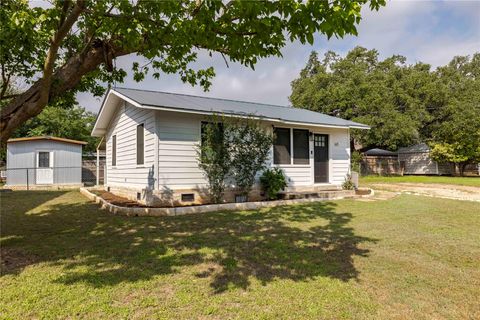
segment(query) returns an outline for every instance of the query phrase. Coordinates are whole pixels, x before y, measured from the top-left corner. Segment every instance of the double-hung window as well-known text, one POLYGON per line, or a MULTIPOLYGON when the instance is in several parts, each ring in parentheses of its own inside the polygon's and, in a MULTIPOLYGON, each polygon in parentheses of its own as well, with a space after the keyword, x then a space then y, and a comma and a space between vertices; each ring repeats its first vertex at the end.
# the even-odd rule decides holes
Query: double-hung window
POLYGON ((274 133, 275 139, 273 148, 274 164, 286 164, 309 165, 309 131, 302 129, 278 128, 274 128, 274 133))

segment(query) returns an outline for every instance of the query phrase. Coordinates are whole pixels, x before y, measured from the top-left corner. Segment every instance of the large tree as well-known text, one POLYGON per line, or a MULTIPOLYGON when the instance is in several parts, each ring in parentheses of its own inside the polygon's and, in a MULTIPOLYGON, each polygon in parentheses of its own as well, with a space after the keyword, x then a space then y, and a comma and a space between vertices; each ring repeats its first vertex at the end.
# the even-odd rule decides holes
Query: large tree
POLYGON ((432 121, 426 125, 425 129, 430 137, 429 142, 432 149, 432 157, 439 162, 450 162, 455 164, 456 174, 462 175, 466 164, 480 162, 480 53, 476 53, 471 57, 455 57, 448 65, 438 68, 435 73, 437 91, 439 97, 444 103, 431 109, 432 121))
POLYGON ((370 125, 372 130, 354 130, 352 136, 366 148, 378 147, 392 149, 411 144, 420 138, 422 124, 431 118, 426 106, 432 90, 432 78, 429 65, 418 63, 414 65, 407 65, 405 57, 395 55, 380 61, 377 50, 370 50, 360 47, 356 47, 342 57, 333 52, 327 52, 321 61, 316 52, 312 53, 306 66, 301 72, 299 78, 292 82, 292 93, 289 99, 295 107, 305 108, 356 121, 370 125))
POLYGON ((142 80, 149 70, 157 79, 163 73, 178 73, 183 81, 202 85, 206 90, 214 73, 212 68, 195 70, 190 65, 195 61, 199 50, 220 54, 233 61, 253 67, 259 58, 281 54, 281 49, 288 41, 313 42, 315 33, 320 32, 330 37, 356 33, 356 26, 359 22, 361 7, 366 4, 375 9, 384 4, 385 0, 271 1, 144 1, 114 0, 84 1, 54 1, 49 8, 31 8, 27 0, 1 0, 0 19, 2 31, 0 35, 0 63, 3 86, 0 90, 0 99, 11 99, 1 111, 0 127, 2 143, 25 121, 40 113, 46 105, 66 95, 72 95, 78 91, 89 91, 100 96, 104 90, 98 82, 123 81, 127 71, 115 67, 114 58, 135 53, 149 60, 148 64, 141 66, 136 62, 132 67, 135 80, 142 80), (4 90, 13 78, 26 80, 26 90, 13 97, 6 95, 4 90))

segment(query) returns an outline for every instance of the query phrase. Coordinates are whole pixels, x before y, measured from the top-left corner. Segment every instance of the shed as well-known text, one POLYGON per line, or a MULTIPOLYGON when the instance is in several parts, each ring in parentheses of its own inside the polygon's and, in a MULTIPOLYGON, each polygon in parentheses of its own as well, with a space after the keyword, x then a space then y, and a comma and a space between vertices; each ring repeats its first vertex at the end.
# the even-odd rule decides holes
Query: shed
POLYGON ((82 181, 82 148, 87 142, 49 136, 39 136, 37 137, 32 137, 9 139, 7 142, 6 186, 46 186, 51 185, 64 186, 81 185, 82 181))
POLYGON ((433 160, 430 155, 430 150, 429 146, 425 143, 421 143, 408 147, 398 149, 398 159, 404 169, 404 174, 421 175, 448 175, 452 174, 452 165, 449 163, 439 163, 433 160))

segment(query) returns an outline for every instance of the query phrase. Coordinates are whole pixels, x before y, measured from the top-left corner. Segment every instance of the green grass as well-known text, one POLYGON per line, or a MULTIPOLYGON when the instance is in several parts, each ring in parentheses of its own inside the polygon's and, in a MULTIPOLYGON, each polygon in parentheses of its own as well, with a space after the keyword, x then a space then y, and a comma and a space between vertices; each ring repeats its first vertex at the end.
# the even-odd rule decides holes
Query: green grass
POLYGON ((360 184, 368 185, 374 183, 416 183, 439 184, 447 184, 460 185, 480 187, 480 177, 461 177, 439 176, 376 176, 372 175, 370 176, 365 176, 360 178, 360 184))
POLYGON ((345 200, 275 208, 261 211, 225 212, 177 217, 129 217, 115 216, 100 210, 77 192, 19 192, 1 193, 1 244, 7 263, 0 280, 0 318, 11 319, 40 318, 160 318, 193 319, 201 318, 276 319, 308 318, 313 319, 472 319, 480 317, 478 298, 480 283, 480 203, 418 197, 405 195, 387 201, 367 202, 345 200))

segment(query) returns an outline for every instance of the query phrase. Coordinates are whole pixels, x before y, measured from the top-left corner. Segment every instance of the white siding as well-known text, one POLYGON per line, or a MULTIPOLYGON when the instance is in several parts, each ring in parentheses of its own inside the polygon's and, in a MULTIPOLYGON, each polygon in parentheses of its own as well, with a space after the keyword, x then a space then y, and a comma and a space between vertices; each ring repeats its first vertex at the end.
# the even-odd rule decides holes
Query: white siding
POLYGON ((151 110, 137 108, 127 103, 123 106, 119 105, 118 110, 112 119, 106 136, 107 140, 106 147, 107 175, 107 184, 110 186, 116 186, 138 188, 144 189, 148 187, 153 189, 154 185, 154 165, 155 151, 154 147, 155 139, 155 112, 151 110), (144 142, 144 165, 137 165, 136 160, 136 126, 144 122, 145 133, 144 142), (116 134, 116 166, 112 167, 112 136, 116 134))
POLYGON ((404 162, 404 174, 421 174, 419 175, 428 174, 438 174, 437 166, 436 162, 432 160, 428 152, 418 152, 414 153, 399 153, 398 158, 399 161, 404 162))
POLYGON ((198 167, 197 155, 195 146, 200 142, 200 135, 202 116, 184 113, 160 111, 157 116, 157 124, 159 136, 159 180, 160 190, 171 189, 189 189, 202 187, 206 185, 206 181, 201 170, 198 167))
POLYGON ((28 184, 35 184, 35 169, 37 166, 37 151, 49 151, 53 157, 53 183, 62 185, 67 184, 81 184, 82 150, 82 145, 67 143, 51 140, 31 140, 29 141, 13 142, 7 144, 7 185, 27 185, 27 167, 28 169, 28 184))

